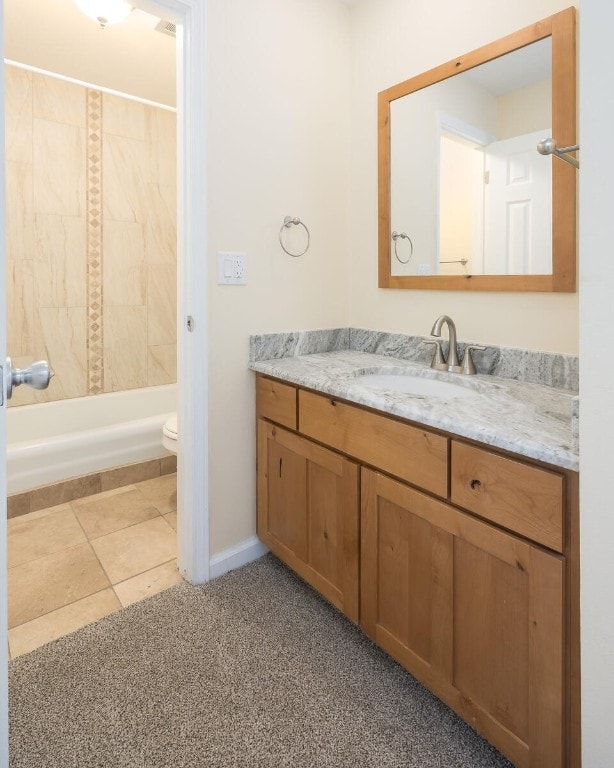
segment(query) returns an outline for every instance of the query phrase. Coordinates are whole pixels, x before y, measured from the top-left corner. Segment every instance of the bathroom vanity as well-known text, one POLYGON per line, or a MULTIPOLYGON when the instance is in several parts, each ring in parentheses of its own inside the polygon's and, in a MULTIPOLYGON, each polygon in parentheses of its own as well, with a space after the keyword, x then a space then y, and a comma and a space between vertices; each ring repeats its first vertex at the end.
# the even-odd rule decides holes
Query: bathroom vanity
MULTIPOLYGON (((476 346, 475 370, 468 345, 458 345, 452 320, 442 315, 433 327, 435 358, 419 338, 352 329, 251 337, 250 366, 257 374, 258 536, 270 549, 511 760, 521 768, 580 768, 577 357, 476 346), (451 348, 447 358, 439 338, 442 321, 448 322, 451 348)), ((574 291, 576 274, 575 191, 575 9, 571 8, 386 89, 378 95, 379 288, 469 291, 574 291), (519 122, 504 126, 507 107, 519 122), (558 157, 556 164, 543 156, 549 146, 558 157), (526 79, 529 57, 535 66, 531 82, 526 79)))
POLYGON ((491 376, 462 377, 435 372, 419 361, 342 348, 333 351, 250 362, 257 374, 258 462, 258 536, 279 557, 518 766, 560 768, 577 764, 578 745, 578 457, 572 443, 573 391, 491 376), (371 386, 368 375, 375 372, 406 379, 449 382, 468 391, 431 397, 371 386))

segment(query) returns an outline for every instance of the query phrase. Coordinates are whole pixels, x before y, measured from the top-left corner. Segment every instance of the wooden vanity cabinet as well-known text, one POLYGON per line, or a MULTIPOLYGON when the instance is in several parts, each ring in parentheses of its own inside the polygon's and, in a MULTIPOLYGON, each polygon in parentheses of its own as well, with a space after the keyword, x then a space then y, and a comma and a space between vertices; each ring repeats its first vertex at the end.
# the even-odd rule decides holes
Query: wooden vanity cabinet
POLYGON ((420 487, 438 496, 446 498, 448 493, 448 439, 429 430, 425 430, 393 418, 359 408, 331 398, 299 389, 299 432, 358 459, 361 463, 379 467, 393 475, 420 487))
POLYGON ((258 423, 258 536, 275 554, 352 620, 358 622, 359 614, 359 469, 357 464, 296 434, 260 419, 258 423))
POLYGON ((564 644, 564 558, 531 544, 377 472, 362 469, 361 590, 361 627, 369 636, 520 767, 561 768, 563 760, 564 644))
POLYGON ((294 430, 297 426, 297 390, 294 386, 262 376, 258 376, 256 384, 256 399, 258 416, 265 418, 294 430))
POLYGON ((564 552, 564 489, 565 479, 563 474, 515 460, 456 440, 452 440, 451 459, 451 487, 450 498, 453 503, 490 521, 558 552, 564 552))
POLYGON ((580 768, 579 660, 578 475, 504 453, 313 392, 265 379, 258 389, 258 535, 271 550, 363 629, 369 636, 491 742, 519 768, 580 768))

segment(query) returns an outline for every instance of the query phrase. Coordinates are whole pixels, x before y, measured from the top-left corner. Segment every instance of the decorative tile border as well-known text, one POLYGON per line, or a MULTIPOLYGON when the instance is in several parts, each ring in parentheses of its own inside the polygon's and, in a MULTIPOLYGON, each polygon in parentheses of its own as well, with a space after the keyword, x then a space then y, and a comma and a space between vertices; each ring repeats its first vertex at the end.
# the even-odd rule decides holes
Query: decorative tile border
POLYGON ((103 272, 102 268, 103 252, 102 211, 102 92, 95 90, 87 89, 87 195, 87 303, 87 389, 89 396, 104 392, 103 321, 102 315, 103 301, 103 272))

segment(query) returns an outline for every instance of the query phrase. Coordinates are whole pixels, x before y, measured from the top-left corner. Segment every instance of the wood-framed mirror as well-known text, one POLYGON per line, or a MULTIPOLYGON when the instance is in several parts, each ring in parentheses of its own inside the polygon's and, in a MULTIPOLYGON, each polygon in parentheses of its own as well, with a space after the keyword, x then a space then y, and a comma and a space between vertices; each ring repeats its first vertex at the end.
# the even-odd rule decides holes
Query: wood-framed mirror
POLYGON ((378 97, 379 287, 440 290, 573 292, 576 288, 576 168, 553 155, 539 155, 536 143, 552 136, 559 148, 576 144, 576 48, 575 11, 572 7, 379 93, 378 97))

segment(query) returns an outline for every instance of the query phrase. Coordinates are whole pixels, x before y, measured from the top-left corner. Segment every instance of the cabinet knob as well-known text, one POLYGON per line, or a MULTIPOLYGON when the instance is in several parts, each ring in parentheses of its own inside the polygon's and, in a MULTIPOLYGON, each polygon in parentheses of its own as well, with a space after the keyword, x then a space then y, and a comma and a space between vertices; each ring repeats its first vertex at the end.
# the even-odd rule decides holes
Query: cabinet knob
POLYGON ((470 486, 472 490, 475 490, 481 486, 481 481, 477 479, 472 479, 470 482, 470 486))

